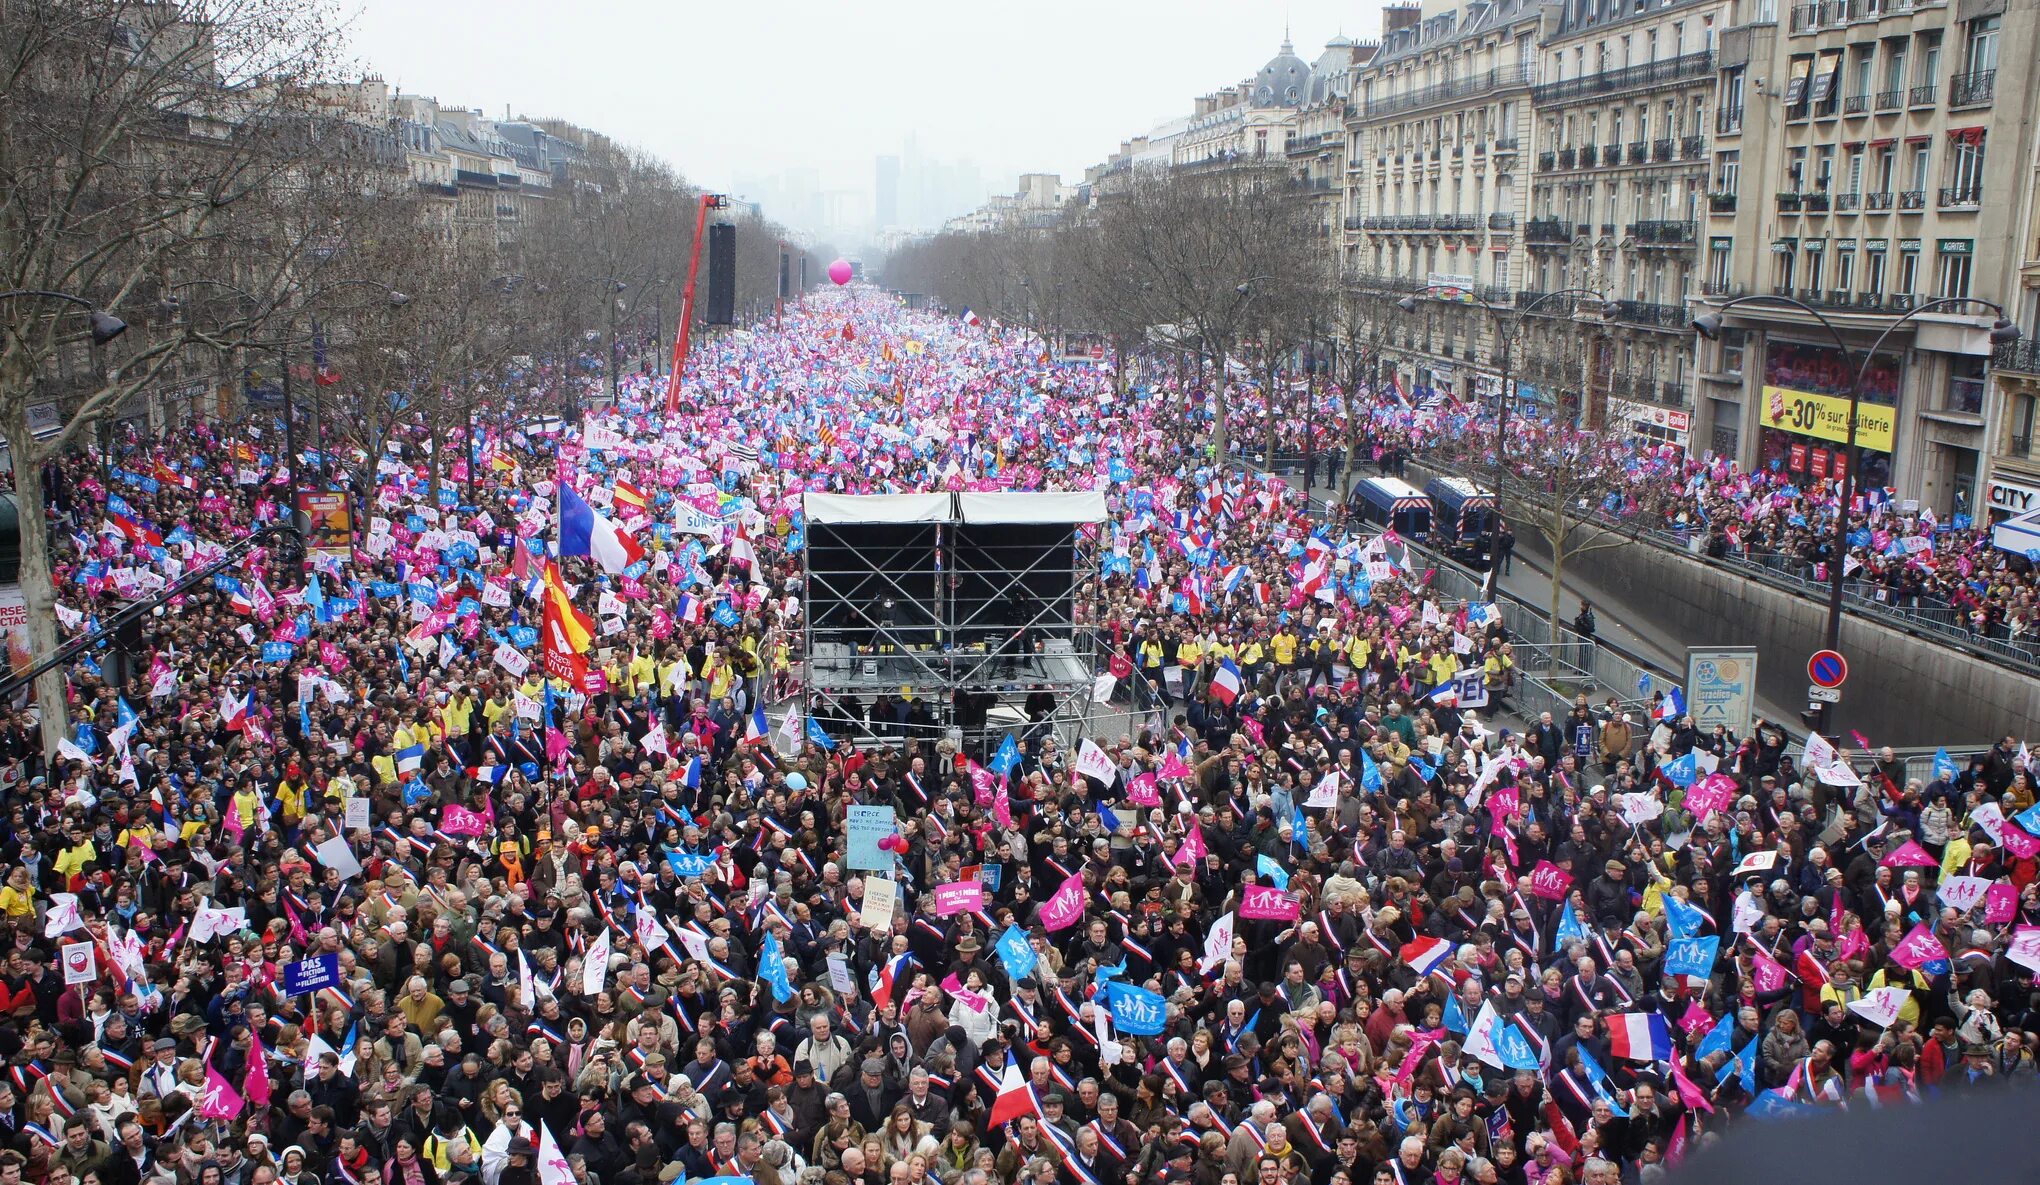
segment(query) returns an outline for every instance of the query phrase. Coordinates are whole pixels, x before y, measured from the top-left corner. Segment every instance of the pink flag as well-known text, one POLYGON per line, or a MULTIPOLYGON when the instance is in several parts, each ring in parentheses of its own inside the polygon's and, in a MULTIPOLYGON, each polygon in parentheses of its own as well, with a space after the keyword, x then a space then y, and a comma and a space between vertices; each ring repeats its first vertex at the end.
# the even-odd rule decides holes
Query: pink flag
POLYGON ((556 728, 547 729, 546 746, 547 761, 552 762, 560 760, 571 748, 571 744, 565 734, 556 728))
POLYGON ((1002 784, 993 799, 992 808, 995 819, 1001 827, 1011 829, 1015 826, 1010 807, 1010 796, 1006 787, 1002 784))
POLYGON ((251 1030, 251 1037, 245 1081, 247 1099, 260 1108, 271 1104, 271 1083, 267 1065, 267 1059, 258 1035, 251 1030))
POLYGON ((1256 885, 1244 887, 1238 914, 1243 919, 1294 920, 1300 915, 1300 906, 1296 898, 1284 890, 1273 887, 1256 885))
POLYGON ((1695 1036, 1713 1027, 1714 1019, 1696 999, 1689 1002, 1689 1007, 1677 1023, 1691 1036, 1695 1036))
POLYGON ((1204 859, 1207 851, 1200 824, 1193 820, 1175 857, 1174 863, 1193 866, 1204 859))
POLYGON ((1163 779, 1186 779, 1193 776, 1193 771, 1189 766, 1182 762, 1175 752, 1171 751, 1166 753, 1158 776, 1163 779))
POLYGON ((1038 915, 1044 928, 1051 932, 1072 926, 1084 913, 1085 892, 1081 874, 1072 874, 1056 891, 1051 897, 1042 903, 1038 915))
POLYGON ((207 1064, 205 1078, 205 1089, 198 1108, 199 1116, 211 1120, 231 1120, 238 1116, 244 1105, 243 1098, 217 1069, 207 1064))
POLYGON ((440 829, 450 836, 479 836, 488 833, 488 820, 478 813, 456 804, 449 803, 443 809, 440 829))
POLYGON ((1531 884, 1533 895, 1549 900, 1562 900, 1572 879, 1571 875, 1548 861, 1539 861, 1532 871, 1531 884))
POLYGON ((1891 953, 1891 958, 1902 966, 1912 969, 1916 969, 1929 962, 1948 960, 1949 953, 1926 922, 1921 922, 1914 927, 1891 953))
POLYGON ((1686 1154, 1688 1142, 1687 1119, 1685 1115, 1680 1115, 1666 1148, 1666 1159, 1668 1164, 1674 1167, 1678 1166, 1686 1154))
POLYGON ((1756 949, 1753 956, 1753 978, 1756 991, 1760 994, 1778 991, 1786 985, 1788 972, 1778 961, 1762 949, 1756 949))
POLYGON ((2030 859, 2040 854, 2040 838, 2036 838, 2016 824, 2008 821, 2001 830, 2001 836, 2005 850, 2018 859, 2030 859))
POLYGON ((1128 786, 1128 802, 1134 806, 1155 807, 1160 805, 1160 799, 1157 790, 1157 775, 1153 772, 1145 772, 1130 780, 1128 786))
POLYGON ((1916 842, 1909 839, 1884 857, 1880 863, 1887 867, 1937 867, 1939 863, 1916 842))
POLYGON ((2018 899, 2018 888, 2007 882, 1993 882, 1986 891, 1984 921, 1989 924, 1999 924, 2010 921, 2015 915, 2018 899))
POLYGON ((1673 1061, 1673 1074, 1676 1086, 1682 1102, 1689 1108, 1697 1107, 1712 1113, 1713 1108, 1705 1093, 1683 1073, 1676 1061, 1673 1061))

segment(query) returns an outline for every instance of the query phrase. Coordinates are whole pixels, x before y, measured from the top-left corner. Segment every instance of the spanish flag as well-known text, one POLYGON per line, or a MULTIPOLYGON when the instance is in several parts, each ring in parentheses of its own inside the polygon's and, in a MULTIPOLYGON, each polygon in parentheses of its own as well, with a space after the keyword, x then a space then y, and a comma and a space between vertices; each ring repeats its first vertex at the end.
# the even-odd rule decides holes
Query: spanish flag
POLYGON ((543 619, 542 637, 544 664, 548 675, 569 680, 576 686, 580 685, 587 669, 585 655, 589 648, 594 630, 593 621, 572 605, 556 563, 548 561, 544 568, 543 619))
POLYGON ((620 507, 632 508, 641 513, 648 514, 648 500, 645 494, 631 483, 620 478, 615 483, 613 492, 615 504, 620 507))

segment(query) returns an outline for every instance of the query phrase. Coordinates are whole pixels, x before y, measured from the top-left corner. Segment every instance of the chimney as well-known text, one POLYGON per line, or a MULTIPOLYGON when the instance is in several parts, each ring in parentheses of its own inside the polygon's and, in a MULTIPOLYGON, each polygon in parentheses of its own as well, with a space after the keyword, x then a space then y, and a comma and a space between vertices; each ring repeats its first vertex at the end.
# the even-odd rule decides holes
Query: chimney
POLYGON ((1415 26, 1421 21, 1421 8, 1417 5, 1384 6, 1382 13, 1382 30, 1384 35, 1415 26))

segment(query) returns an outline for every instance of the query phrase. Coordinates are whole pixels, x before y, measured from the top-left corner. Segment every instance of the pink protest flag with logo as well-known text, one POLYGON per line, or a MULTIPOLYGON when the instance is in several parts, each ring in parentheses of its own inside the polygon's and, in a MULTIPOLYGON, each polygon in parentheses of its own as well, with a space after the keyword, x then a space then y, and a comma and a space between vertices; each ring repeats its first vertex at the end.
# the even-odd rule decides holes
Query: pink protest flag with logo
POLYGON ((487 833, 488 821, 482 815, 459 805, 449 803, 443 809, 440 830, 451 836, 479 836, 487 833))
POLYGON ((1533 869, 1531 877, 1532 893, 1538 897, 1550 900, 1563 900, 1572 879, 1571 875, 1548 861, 1540 861, 1533 869))
POLYGON ((1986 924, 1999 924, 2010 921, 2015 916, 2018 902, 2018 888, 2007 882, 1993 882, 1984 894, 1985 918, 1986 924))
POLYGON ((1891 958, 1902 966, 1913 970, 1929 962, 1949 959, 1948 952, 1927 923, 1921 922, 1914 927, 1891 953, 1891 958))
POLYGON ((983 908, 983 884, 978 881, 972 880, 936 885, 935 890, 936 913, 940 916, 952 916, 956 914, 976 911, 983 908))
POLYGON ((1753 952, 1753 980, 1756 991, 1761 994, 1777 991, 1785 987, 1789 974, 1783 965, 1765 951, 1760 948, 1753 952))
POLYGON ((1683 801, 1683 808, 1697 820, 1704 821, 1709 814, 1725 809, 1733 800, 1736 792, 1736 784, 1733 779, 1719 773, 1713 773, 1700 780, 1687 793, 1683 801))
POLYGON ((1886 867, 1937 867, 1939 863, 1916 842, 1909 839, 1885 856, 1880 863, 1886 867))
POLYGON ((1256 885, 1244 887, 1239 908, 1239 916, 1244 919, 1277 920, 1295 920, 1300 915, 1300 906, 1296 898, 1284 890, 1273 887, 1256 885))
POLYGON ((1045 930, 1052 932, 1071 926, 1080 919, 1084 911, 1085 892, 1081 874, 1072 874, 1056 891, 1051 897, 1042 903, 1038 916, 1045 930))
POLYGON ((2023 829, 2017 824, 2007 821, 2002 829, 2001 838, 2006 851, 2016 858, 2023 859, 2030 859, 2040 855, 2040 840, 2023 829))
POLYGON ((237 1117, 244 1108, 244 1099, 218 1070, 208 1063, 206 1067, 204 1092, 198 1107, 199 1117, 210 1120, 228 1121, 237 1117))
POLYGON ((1155 807, 1160 805, 1160 799, 1157 788, 1157 775, 1153 772, 1145 772, 1131 779, 1128 784, 1128 801, 1131 805, 1146 807, 1155 807))
POLYGON ((250 1044, 245 1080, 246 1098, 260 1108, 270 1106, 272 1094, 272 1086, 267 1065, 267 1060, 259 1036, 251 1031, 250 1044))
POLYGON ((1193 865, 1204 859, 1207 851, 1200 824, 1193 821, 1185 835, 1183 842, 1174 858, 1174 863, 1181 865, 1193 865))
POLYGON ((1186 779, 1193 776, 1193 770, 1182 761, 1174 751, 1166 753, 1158 776, 1163 779, 1186 779))

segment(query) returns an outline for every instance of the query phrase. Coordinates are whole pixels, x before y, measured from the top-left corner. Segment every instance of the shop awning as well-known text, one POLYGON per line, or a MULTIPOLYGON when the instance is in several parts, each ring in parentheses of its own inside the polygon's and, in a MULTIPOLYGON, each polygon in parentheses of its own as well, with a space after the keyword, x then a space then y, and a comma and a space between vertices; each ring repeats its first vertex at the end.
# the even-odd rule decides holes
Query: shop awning
POLYGON ((2033 559, 2040 556, 2040 510, 2034 510, 2008 519, 1995 525, 1992 529, 1992 543, 1996 548, 2033 559))

